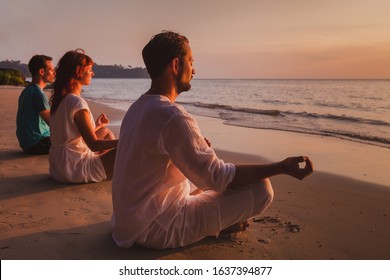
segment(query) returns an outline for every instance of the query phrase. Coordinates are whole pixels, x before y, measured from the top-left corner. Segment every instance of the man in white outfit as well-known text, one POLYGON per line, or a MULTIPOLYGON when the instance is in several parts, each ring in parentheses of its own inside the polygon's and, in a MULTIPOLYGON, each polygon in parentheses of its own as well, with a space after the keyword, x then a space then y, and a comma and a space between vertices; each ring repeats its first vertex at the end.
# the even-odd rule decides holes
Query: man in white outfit
POLYGON ((194 73, 192 51, 187 38, 177 33, 166 31, 154 36, 144 48, 142 54, 147 69, 152 79, 151 88, 131 105, 122 123, 113 175, 112 188, 113 209, 112 224, 113 238, 119 247, 130 247, 134 244, 154 248, 172 248, 184 246, 195 242, 207 236, 217 236, 220 231, 260 213, 270 204, 273 198, 273 191, 270 181, 266 178, 280 174, 287 174, 302 179, 313 172, 312 162, 305 156, 287 158, 279 163, 267 164, 235 165, 219 159, 202 134, 195 120, 180 106, 176 104, 175 100, 181 92, 189 91, 191 87, 190 83, 194 73), (304 169, 299 167, 300 162, 306 162, 304 169))

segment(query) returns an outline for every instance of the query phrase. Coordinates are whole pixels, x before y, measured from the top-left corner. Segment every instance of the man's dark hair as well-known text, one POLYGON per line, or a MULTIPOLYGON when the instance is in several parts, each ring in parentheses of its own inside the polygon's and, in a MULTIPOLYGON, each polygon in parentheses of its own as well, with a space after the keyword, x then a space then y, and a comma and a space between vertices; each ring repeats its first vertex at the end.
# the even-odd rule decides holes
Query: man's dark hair
POLYGON ((28 64, 28 67, 32 77, 36 76, 41 68, 46 68, 46 61, 52 61, 52 58, 48 56, 44 55, 34 55, 30 60, 28 64))
POLYGON ((142 54, 145 65, 148 72, 151 78, 154 79, 160 76, 168 64, 175 58, 179 58, 180 63, 183 63, 183 59, 186 53, 185 44, 189 44, 189 40, 184 36, 174 32, 170 31, 162 31, 162 32, 152 37, 148 43, 143 49, 142 54))

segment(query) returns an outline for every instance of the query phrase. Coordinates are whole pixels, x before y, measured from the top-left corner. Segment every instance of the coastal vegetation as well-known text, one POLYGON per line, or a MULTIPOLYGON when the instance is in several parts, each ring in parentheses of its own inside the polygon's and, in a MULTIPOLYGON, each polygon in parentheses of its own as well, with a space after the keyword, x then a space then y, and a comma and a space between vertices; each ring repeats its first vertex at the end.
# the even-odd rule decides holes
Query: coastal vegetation
POLYGON ((93 70, 95 74, 95 78, 149 78, 149 74, 147 72, 145 68, 128 66, 126 67, 122 65, 102 65, 96 64, 93 66, 93 70))
POLYGON ((25 78, 20 72, 20 71, 12 69, 0 68, 0 85, 7 85, 20 86, 24 86, 26 83, 25 78))
MULTIPOLYGON (((128 66, 118 65, 117 64, 113 65, 100 65, 96 63, 93 68, 95 74, 95 78, 149 78, 149 74, 147 72, 145 68, 139 67, 133 67, 129 65, 128 66)), ((4 60, 0 62, 0 68, 13 69, 19 71, 23 76, 27 77, 31 76, 29 72, 27 64, 22 63, 17 60, 4 60)))

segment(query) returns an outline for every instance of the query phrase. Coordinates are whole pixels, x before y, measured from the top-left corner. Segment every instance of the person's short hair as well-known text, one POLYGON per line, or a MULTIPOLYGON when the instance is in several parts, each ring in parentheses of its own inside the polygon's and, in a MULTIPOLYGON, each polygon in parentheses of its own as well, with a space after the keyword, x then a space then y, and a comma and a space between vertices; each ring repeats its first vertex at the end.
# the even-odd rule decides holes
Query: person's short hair
POLYGON ((175 58, 179 58, 181 64, 186 53, 185 44, 189 44, 189 40, 184 36, 174 32, 170 31, 163 31, 158 34, 153 36, 145 47, 143 48, 142 53, 143 59, 147 70, 151 78, 154 79, 160 76, 170 62, 175 58))
POLYGON ((41 68, 46 68, 46 61, 52 61, 52 58, 48 56, 44 55, 34 55, 30 60, 28 64, 28 67, 32 77, 36 76, 41 68))

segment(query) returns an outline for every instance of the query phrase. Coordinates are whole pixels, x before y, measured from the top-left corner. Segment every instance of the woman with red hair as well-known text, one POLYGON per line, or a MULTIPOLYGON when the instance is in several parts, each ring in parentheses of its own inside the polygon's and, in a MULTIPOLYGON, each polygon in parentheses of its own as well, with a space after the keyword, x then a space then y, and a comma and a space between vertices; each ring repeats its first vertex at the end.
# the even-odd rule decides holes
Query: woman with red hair
POLYGON ((73 183, 99 182, 112 176, 116 150, 118 141, 113 134, 106 126, 109 122, 108 118, 102 113, 95 122, 87 103, 80 95, 82 90, 82 86, 89 85, 94 74, 92 70, 93 64, 93 60, 80 49, 76 50, 67 52, 60 60, 57 66, 57 72, 56 79, 53 86, 54 90, 51 99, 52 104, 51 108, 50 131, 52 144, 49 155, 49 171, 52 178, 60 182, 73 183))

